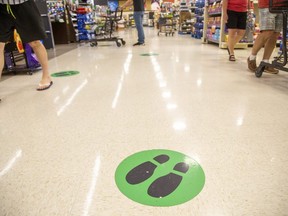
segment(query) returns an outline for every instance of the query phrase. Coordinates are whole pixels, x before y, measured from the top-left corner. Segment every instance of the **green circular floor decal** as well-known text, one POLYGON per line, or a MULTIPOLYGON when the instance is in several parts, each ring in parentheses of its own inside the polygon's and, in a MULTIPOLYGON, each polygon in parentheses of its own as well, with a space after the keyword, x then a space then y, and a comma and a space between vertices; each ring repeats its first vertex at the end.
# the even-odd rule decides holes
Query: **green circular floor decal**
POLYGON ((52 77, 63 77, 76 75, 80 73, 79 71, 61 71, 63 72, 59 72, 51 74, 52 77))
POLYGON ((139 152, 130 156, 120 163, 120 164, 117 168, 115 175, 115 181, 120 191, 129 198, 134 201, 145 205, 154 206, 172 206, 184 203, 192 199, 198 195, 204 187, 205 181, 205 175, 203 170, 197 162, 191 158, 181 153, 169 150, 149 150, 145 151, 139 152))
POLYGON ((157 56, 159 54, 153 53, 146 53, 142 54, 139 55, 143 56, 157 56))

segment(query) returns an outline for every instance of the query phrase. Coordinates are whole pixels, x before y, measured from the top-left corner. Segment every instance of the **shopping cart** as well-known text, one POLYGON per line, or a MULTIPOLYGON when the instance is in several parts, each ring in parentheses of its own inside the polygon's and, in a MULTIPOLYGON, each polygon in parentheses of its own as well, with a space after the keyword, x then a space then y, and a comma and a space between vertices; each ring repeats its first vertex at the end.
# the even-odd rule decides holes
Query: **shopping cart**
POLYGON ((161 34, 165 34, 165 36, 171 35, 174 36, 175 29, 176 23, 174 16, 169 14, 161 14, 158 21, 159 26, 158 37, 161 34))
POLYGON ((103 25, 101 25, 95 26, 95 39, 90 40, 90 46, 92 46, 93 47, 98 45, 98 42, 107 41, 111 41, 116 42, 116 44, 119 48, 121 45, 125 45, 127 43, 123 40, 124 39, 117 36, 114 36, 113 33, 116 29, 117 25, 116 27, 118 21, 122 20, 122 17, 123 11, 118 11, 118 8, 115 9, 117 10, 109 12, 105 15, 101 15, 100 17, 104 19, 104 21, 103 25))
POLYGON ((283 71, 288 72, 288 68, 286 67, 285 67, 287 63, 287 21, 288 5, 288 1, 286 0, 270 0, 269 3, 269 9, 271 13, 282 13, 283 15, 283 30, 282 35, 283 33, 282 40, 282 50, 281 54, 274 59, 270 65, 270 63, 266 63, 262 61, 258 67, 255 73, 255 76, 259 78, 260 77, 261 77, 264 71, 267 66, 275 68, 283 71))
POLYGON ((4 70, 3 68, 4 73, 8 73, 12 72, 12 73, 16 74, 19 72, 25 72, 30 75, 39 70, 41 70, 41 66, 39 62, 30 45, 28 44, 23 44, 23 51, 25 52, 20 53, 17 48, 17 46, 15 42, 11 42, 13 43, 8 43, 5 45, 4 56, 4 70))

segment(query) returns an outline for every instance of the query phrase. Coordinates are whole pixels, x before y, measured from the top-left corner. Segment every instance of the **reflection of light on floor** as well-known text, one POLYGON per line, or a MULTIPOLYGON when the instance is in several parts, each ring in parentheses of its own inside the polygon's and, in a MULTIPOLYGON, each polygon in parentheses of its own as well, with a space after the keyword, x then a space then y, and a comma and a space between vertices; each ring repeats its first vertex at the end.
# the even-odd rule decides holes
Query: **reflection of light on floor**
POLYGON ((170 98, 171 96, 171 92, 163 92, 162 95, 163 98, 170 98))
POLYGON ((86 78, 79 87, 78 87, 67 101, 65 105, 64 105, 58 110, 57 114, 59 117, 72 102, 76 96, 88 82, 88 81, 86 78))
POLYGON ((237 120, 237 125, 240 126, 243 124, 243 117, 239 117, 237 120))
POLYGON ((68 86, 66 87, 61 91, 63 92, 61 93, 66 94, 69 89, 69 86, 68 86))
POLYGON ((167 85, 168 84, 164 81, 161 81, 159 85, 160 88, 166 87, 167 85))
POLYGON ((157 76, 156 74, 157 79, 162 80, 163 78, 163 74, 159 72, 158 74, 157 72, 157 76))
POLYGON ((132 58, 133 55, 130 52, 127 56, 126 60, 124 64, 124 70, 121 75, 120 81, 119 81, 117 90, 114 98, 112 104, 112 109, 115 109, 116 106, 121 92, 124 79, 124 75, 129 73, 129 70, 132 58))
POLYGON ((114 110, 118 101, 119 96, 121 91, 124 79, 124 71, 121 76, 121 78, 118 84, 118 86, 114 99, 112 103, 112 107, 114 110))
POLYGON ((128 54, 125 62, 124 63, 124 70, 127 75, 129 72, 129 70, 132 58, 133 55, 132 54, 128 54))
POLYGON ((101 161, 100 160, 100 156, 97 156, 93 170, 93 174, 91 183, 87 196, 84 207, 83 212, 83 216, 88 216, 89 214, 89 210, 92 202, 96 187, 96 184, 99 173, 101 161))
POLYGON ((185 122, 179 121, 175 122, 174 121, 173 127, 174 129, 180 131, 181 130, 185 130, 186 129, 186 125, 185 122))
POLYGON ((1 172, 0 170, 0 177, 4 176, 12 167, 15 163, 17 159, 21 157, 22 155, 22 150, 18 150, 15 154, 15 155, 7 164, 1 172))
POLYGON ((168 110, 172 110, 177 108, 177 104, 173 104, 169 103, 170 104, 166 104, 168 105, 166 106, 168 110))
POLYGON ((197 81, 197 85, 199 88, 202 84, 202 81, 203 80, 199 79, 197 81))
MULTIPOLYGON (((156 79, 159 81, 159 86, 160 88, 164 88, 167 87, 167 83, 163 74, 160 67, 160 64, 158 63, 156 58, 152 56, 151 58, 151 62, 153 66, 155 74, 156 79)), ((184 122, 178 121, 176 122, 174 122, 173 127, 175 130, 184 130, 186 129, 186 125, 184 122)), ((171 98, 171 92, 170 90, 166 88, 167 89, 163 89, 162 96, 165 99, 171 98)), ((168 110, 174 110, 179 107, 177 106, 179 105, 172 103, 168 103, 167 102, 166 107, 168 110)), ((185 67, 188 73, 189 70, 190 72, 190 65, 186 64, 185 67)), ((176 57, 176 62, 179 62, 179 57, 176 57)))
POLYGON ((60 97, 58 96, 54 98, 54 103, 57 103, 59 101, 60 97))
POLYGON ((190 70, 190 65, 185 65, 184 70, 185 72, 189 72, 190 70))

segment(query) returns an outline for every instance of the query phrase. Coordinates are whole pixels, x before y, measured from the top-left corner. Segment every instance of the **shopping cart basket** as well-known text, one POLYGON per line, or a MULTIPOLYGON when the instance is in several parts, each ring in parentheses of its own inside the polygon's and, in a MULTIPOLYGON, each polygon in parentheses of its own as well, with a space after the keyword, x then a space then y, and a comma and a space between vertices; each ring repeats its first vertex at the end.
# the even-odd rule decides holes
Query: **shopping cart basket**
POLYGON ((270 0, 269 3, 269 11, 272 13, 282 13, 283 15, 283 30, 282 35, 283 33, 282 40, 282 50, 281 54, 274 59, 271 64, 262 61, 258 67, 255 73, 256 78, 257 77, 261 77, 264 71, 267 66, 275 68, 284 71, 288 72, 288 68, 286 67, 285 67, 287 63, 287 22, 288 4, 288 0, 270 0))
POLYGON ((95 39, 88 41, 90 42, 90 46, 97 46, 98 44, 98 42, 107 41, 112 41, 116 42, 116 44, 119 48, 121 45, 125 45, 127 43, 123 40, 124 39, 117 36, 114 36, 113 33, 116 29, 116 25, 118 21, 122 20, 122 17, 123 11, 118 11, 118 8, 116 8, 116 10, 106 14, 107 15, 101 16, 104 20, 104 25, 99 28, 95 31, 96 37, 95 39))

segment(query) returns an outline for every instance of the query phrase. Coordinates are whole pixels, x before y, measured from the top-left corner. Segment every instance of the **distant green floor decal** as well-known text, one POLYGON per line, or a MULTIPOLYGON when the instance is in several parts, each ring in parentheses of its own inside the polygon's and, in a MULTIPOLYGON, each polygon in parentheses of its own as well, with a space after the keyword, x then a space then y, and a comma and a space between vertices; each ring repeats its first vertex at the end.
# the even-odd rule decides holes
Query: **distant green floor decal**
POLYGON ((80 73, 79 71, 61 71, 63 72, 59 72, 51 74, 52 77, 63 77, 76 75, 80 73))
POLYGON ((142 54, 139 55, 143 56, 157 56, 159 54, 153 53, 146 53, 142 54))
POLYGON ((184 203, 192 199, 198 195, 204 187, 205 181, 205 175, 203 170, 197 162, 191 158, 181 153, 169 150, 149 150, 145 151, 139 152, 130 156, 123 161, 121 163, 118 167, 115 174, 115 181, 120 191, 129 198, 134 201, 145 205, 154 206, 172 206, 184 203))

